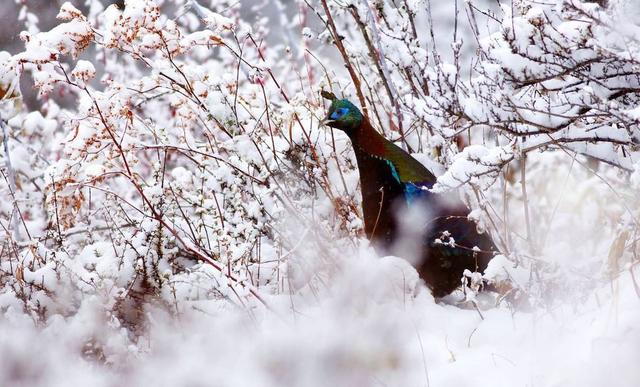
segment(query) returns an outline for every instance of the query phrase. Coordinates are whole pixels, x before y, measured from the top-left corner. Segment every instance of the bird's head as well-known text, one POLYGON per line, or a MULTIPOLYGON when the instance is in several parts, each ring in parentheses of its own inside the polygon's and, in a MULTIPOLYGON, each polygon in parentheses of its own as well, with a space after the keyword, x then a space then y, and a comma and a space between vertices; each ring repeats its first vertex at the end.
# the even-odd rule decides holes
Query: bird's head
POLYGON ((332 94, 323 92, 323 97, 331 100, 332 102, 326 118, 323 122, 325 125, 342 130, 349 134, 359 128, 363 120, 363 116, 359 109, 349 101, 346 99, 338 99, 332 94))

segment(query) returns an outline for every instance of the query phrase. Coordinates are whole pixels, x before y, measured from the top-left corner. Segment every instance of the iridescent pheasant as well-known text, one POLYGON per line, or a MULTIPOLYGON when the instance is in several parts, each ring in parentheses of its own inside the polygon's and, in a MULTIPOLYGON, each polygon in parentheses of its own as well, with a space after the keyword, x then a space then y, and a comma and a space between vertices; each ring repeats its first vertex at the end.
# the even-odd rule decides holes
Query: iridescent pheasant
POLYGON ((436 181, 436 177, 416 159, 377 132, 356 106, 345 99, 337 99, 333 94, 323 92, 323 96, 332 102, 324 123, 328 126, 344 131, 351 140, 359 169, 365 230, 367 236, 379 252, 403 256, 408 251, 414 250, 413 257, 417 271, 436 297, 443 297, 459 287, 465 269, 482 272, 497 249, 489 236, 478 232, 475 223, 467 218, 468 210, 455 194, 436 194, 429 191, 436 181), (410 218, 411 214, 423 210, 419 223, 402 224, 404 219, 410 218), (405 234, 414 236, 408 238, 405 234))

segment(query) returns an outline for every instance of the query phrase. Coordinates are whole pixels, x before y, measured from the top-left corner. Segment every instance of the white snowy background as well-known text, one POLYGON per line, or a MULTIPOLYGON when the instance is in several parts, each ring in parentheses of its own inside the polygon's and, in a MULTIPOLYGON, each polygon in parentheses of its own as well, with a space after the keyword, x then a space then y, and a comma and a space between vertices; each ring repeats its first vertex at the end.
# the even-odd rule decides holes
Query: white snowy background
POLYGON ((476 386, 640 386, 639 196, 640 182, 640 6, 634 1, 527 0, 243 1, 126 0, 124 10, 101 1, 41 2, 2 2, 0 82, 2 132, 0 194, 0 386, 476 386), (357 169, 347 136, 320 125, 327 108, 319 92, 327 89, 365 108, 374 126, 440 175, 434 191, 463 197, 479 226, 491 234, 501 251, 484 274, 499 292, 460 291, 444 300, 435 300, 409 263, 398 257, 378 257, 363 236, 357 169))

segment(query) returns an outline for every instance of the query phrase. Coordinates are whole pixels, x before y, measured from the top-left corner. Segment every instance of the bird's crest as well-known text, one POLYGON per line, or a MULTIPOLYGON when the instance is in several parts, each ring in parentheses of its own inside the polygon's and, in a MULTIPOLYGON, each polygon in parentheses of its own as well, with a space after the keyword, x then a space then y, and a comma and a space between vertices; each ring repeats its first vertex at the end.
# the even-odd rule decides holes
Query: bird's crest
POLYGON ((328 100, 333 101, 337 99, 337 98, 334 93, 323 90, 320 93, 322 97, 328 100))

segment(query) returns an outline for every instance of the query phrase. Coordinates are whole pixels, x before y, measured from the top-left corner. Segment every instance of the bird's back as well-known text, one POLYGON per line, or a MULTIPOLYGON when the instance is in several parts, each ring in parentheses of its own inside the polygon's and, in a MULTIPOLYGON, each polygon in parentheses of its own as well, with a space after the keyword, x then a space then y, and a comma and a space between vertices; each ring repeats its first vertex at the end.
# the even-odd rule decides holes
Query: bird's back
POLYGON ((497 249, 488 235, 478 232, 476 224, 467 218, 468 209, 455 193, 435 194, 428 190, 435 182, 436 178, 424 165, 400 148, 380 135, 371 128, 365 128, 363 138, 352 138, 359 169, 363 201, 363 209, 366 233, 377 249, 387 253, 403 256, 407 254, 407 245, 415 246, 417 262, 416 269, 437 298, 453 292, 460 284, 465 269, 482 272, 497 249), (402 235, 403 231, 419 239, 420 243, 413 243, 402 235), (422 211, 423 219, 415 220, 415 211, 422 211), (412 218, 409 225, 402 224, 412 218))

